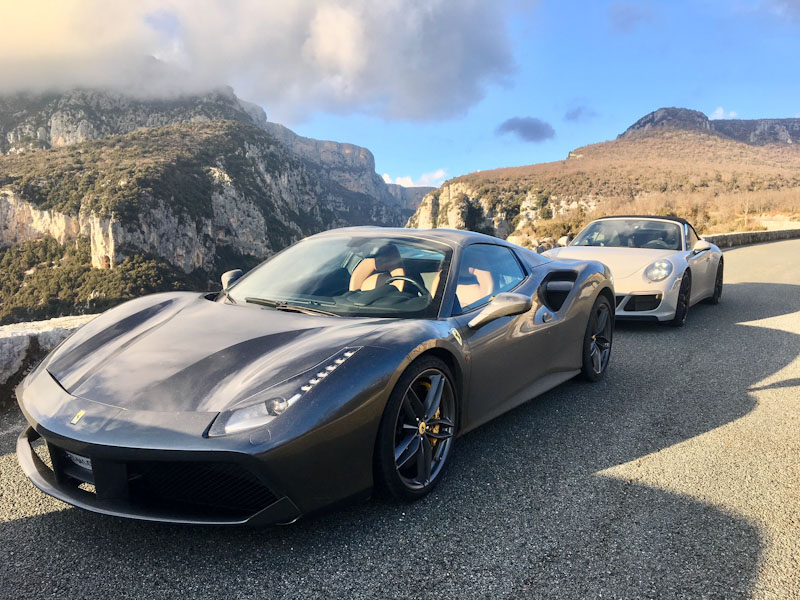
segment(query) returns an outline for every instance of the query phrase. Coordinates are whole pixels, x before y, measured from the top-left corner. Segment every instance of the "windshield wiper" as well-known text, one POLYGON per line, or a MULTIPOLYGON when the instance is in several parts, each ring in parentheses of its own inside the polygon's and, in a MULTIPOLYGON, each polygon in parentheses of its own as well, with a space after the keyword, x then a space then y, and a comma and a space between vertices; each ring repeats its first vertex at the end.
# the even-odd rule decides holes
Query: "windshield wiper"
POLYGON ((336 316, 339 317, 341 315, 310 306, 303 306, 286 302, 282 300, 276 300, 254 297, 245 297, 245 302, 251 303, 274 308, 280 310, 316 315, 336 316))

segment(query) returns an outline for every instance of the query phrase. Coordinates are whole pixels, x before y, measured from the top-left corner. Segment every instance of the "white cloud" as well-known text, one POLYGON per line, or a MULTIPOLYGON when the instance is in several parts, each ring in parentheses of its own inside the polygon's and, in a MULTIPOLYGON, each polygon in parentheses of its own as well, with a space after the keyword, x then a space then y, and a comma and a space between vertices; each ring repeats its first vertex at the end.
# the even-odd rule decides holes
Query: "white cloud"
POLYGON ((0 2, 0 23, 4 23, 0 44, 0 92, 86 86, 136 86, 142 94, 163 94, 168 83, 173 91, 194 90, 225 84, 232 85, 241 97, 263 104, 276 120, 299 120, 316 111, 368 113, 390 118, 425 120, 461 115, 484 96, 487 86, 505 82, 515 67, 507 25, 513 12, 522 9, 519 0, 500 0, 490 3, 479 0, 331 0, 302 1, 268 0, 139 0, 135 2, 110 2, 106 0, 75 0, 47 3, 31 0, 27 2, 0 2), (171 69, 153 81, 150 71, 143 72, 142 62, 150 55, 186 71, 180 78, 171 69))
POLYGON ((735 111, 730 111, 726 112, 723 107, 718 107, 709 115, 709 119, 713 120, 720 119, 732 119, 737 117, 738 113, 735 111))
POLYGON ((434 187, 438 187, 443 183, 447 172, 443 169, 438 169, 429 173, 424 173, 416 180, 409 176, 402 176, 398 177, 393 180, 389 174, 383 174, 383 180, 387 183, 393 183, 407 187, 429 186, 434 187))

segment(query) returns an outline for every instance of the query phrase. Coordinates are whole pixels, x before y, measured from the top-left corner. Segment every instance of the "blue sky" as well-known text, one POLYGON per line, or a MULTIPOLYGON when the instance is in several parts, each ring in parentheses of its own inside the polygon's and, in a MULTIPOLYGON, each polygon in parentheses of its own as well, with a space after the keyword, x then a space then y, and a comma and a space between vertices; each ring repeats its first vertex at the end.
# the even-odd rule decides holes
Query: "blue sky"
POLYGON ((355 143, 373 150, 378 173, 436 184, 447 178, 477 170, 559 160, 577 146, 611 139, 648 112, 664 106, 689 107, 711 115, 716 111, 741 118, 800 117, 800 2, 675 1, 631 2, 602 1, 564 2, 546 0, 530 8, 510 11, 506 22, 515 66, 504 82, 486 84, 483 99, 455 116, 423 120, 390 119, 379 115, 317 112, 291 125, 301 135, 355 143), (555 135, 539 141, 525 141, 512 133, 498 134, 498 125, 511 118, 536 118, 550 125, 555 135))

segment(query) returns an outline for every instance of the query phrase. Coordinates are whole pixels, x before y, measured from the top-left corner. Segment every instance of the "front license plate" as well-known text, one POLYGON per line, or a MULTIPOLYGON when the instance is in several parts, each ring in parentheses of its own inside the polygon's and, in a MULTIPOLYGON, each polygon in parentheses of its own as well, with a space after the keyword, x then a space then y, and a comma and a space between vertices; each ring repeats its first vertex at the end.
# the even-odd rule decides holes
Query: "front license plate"
POLYGON ((67 458, 76 465, 84 469, 91 471, 92 469, 91 459, 87 457, 80 456, 67 451, 65 451, 67 458))

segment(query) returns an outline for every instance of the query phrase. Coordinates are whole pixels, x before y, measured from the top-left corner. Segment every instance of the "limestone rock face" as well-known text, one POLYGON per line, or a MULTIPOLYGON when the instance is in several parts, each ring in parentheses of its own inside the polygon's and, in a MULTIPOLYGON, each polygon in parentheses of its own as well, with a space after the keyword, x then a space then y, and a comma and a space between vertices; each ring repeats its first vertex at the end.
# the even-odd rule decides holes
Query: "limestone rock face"
POLYGON ((92 90, 76 90, 60 94, 41 95, 19 94, 0 98, 0 154, 16 154, 38 149, 61 147, 108 136, 129 133, 138 129, 158 127, 172 124, 230 120, 252 124, 264 130, 282 143, 287 149, 315 170, 317 176, 323 177, 355 193, 367 195, 383 203, 395 204, 408 213, 403 220, 413 212, 428 188, 391 189, 375 171, 374 157, 368 149, 351 144, 317 140, 300 136, 282 125, 268 121, 265 112, 260 106, 237 98, 230 88, 222 88, 199 96, 179 96, 156 100, 141 99, 110 91, 92 90))
POLYGON ((90 239, 93 267, 111 268, 133 252, 160 256, 188 273, 197 270, 214 271, 221 251, 262 258, 307 235, 333 227, 372 224, 402 227, 429 188, 405 188, 387 185, 375 171, 375 159, 369 150, 355 145, 300 137, 284 126, 269 121, 260 106, 238 99, 228 87, 199 96, 179 96, 158 100, 137 98, 109 91, 82 90, 46 95, 19 94, 0 98, 0 154, 15 155, 17 162, 0 167, 0 248, 50 236, 63 243, 81 236, 90 239), (128 161, 134 171, 151 160, 159 162, 158 147, 164 136, 149 138, 147 132, 173 127, 168 138, 182 149, 152 180, 129 181, 123 170, 107 164, 118 145, 140 144, 142 150, 128 161), (176 203, 175 194, 185 188, 199 182, 203 194, 176 203), (136 214, 121 215, 114 194, 127 194, 136 214), (193 179, 181 178, 181 163, 188 160, 204 172, 193 179), (88 145, 81 160, 58 153, 78 144, 88 145), (68 190, 73 199, 59 203, 48 190, 68 190), (76 173, 88 173, 99 182, 84 188, 76 173), (217 136, 199 151, 204 136, 217 136), (103 146, 109 136, 121 136, 103 146), (86 153, 94 152, 94 163, 86 153))
POLYGON ((407 227, 424 229, 441 228, 467 229, 492 235, 522 246, 535 249, 540 251, 552 247, 552 239, 537 239, 530 231, 540 220, 552 218, 554 214, 562 214, 581 208, 588 212, 595 210, 597 205, 594 199, 559 199, 553 195, 545 198, 530 192, 522 199, 497 196, 492 192, 477 188, 467 181, 453 180, 425 196, 414 214, 407 223, 407 227))

